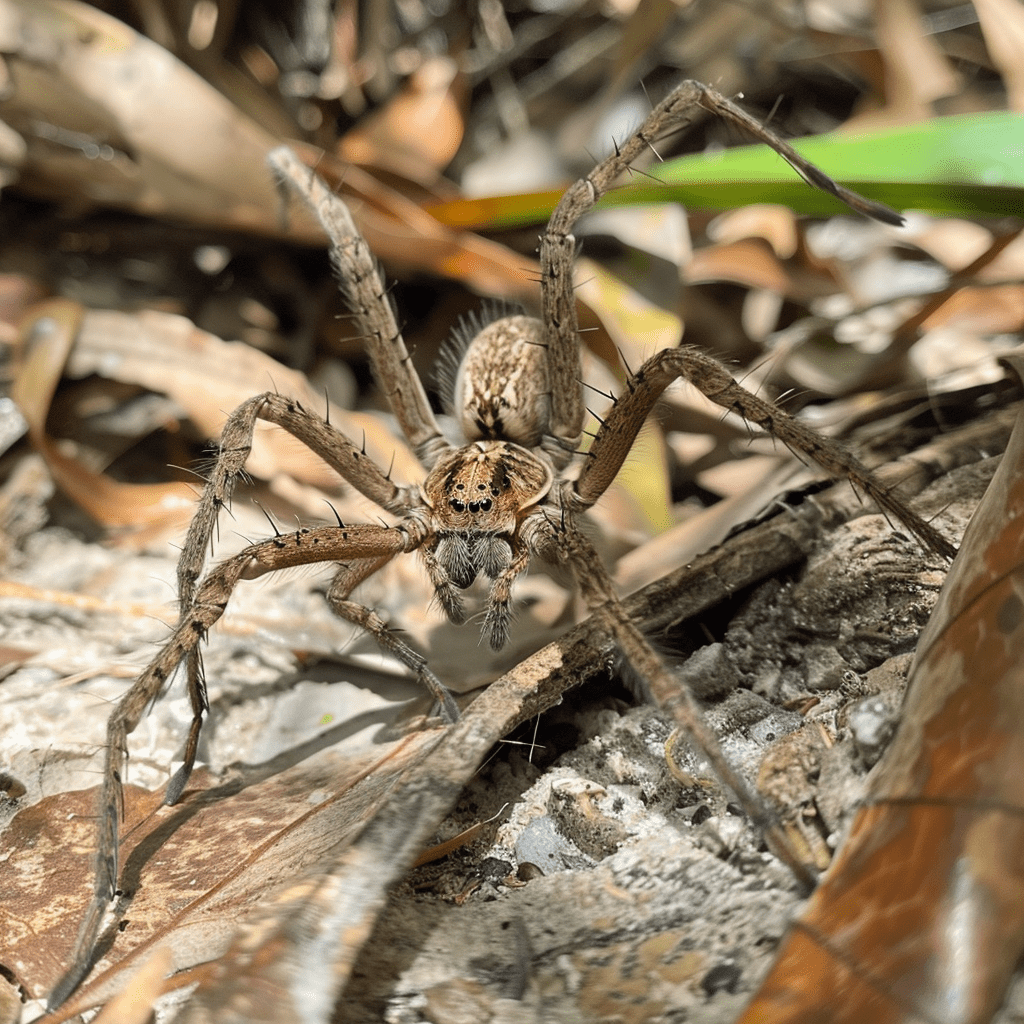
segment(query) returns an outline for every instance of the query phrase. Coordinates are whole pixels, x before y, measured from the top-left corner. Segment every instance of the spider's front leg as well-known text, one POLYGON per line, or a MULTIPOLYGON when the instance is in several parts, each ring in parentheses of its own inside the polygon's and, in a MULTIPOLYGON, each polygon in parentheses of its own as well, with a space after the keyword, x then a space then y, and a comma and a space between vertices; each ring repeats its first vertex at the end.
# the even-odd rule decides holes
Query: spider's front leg
POLYGON ((888 513, 901 522, 925 548, 951 560, 957 551, 931 524, 923 520, 899 495, 884 486, 853 454, 836 442, 821 435, 774 404, 751 393, 736 382, 728 371, 716 360, 691 346, 660 351, 628 379, 625 392, 616 400, 597 433, 576 484, 563 489, 562 502, 577 512, 591 507, 615 478, 639 431, 664 389, 676 379, 686 379, 716 404, 743 417, 796 452, 810 457, 835 479, 848 478, 888 513))
POLYGON ((830 194, 864 215, 892 225, 903 224, 903 217, 895 211, 844 188, 730 100, 704 84, 685 80, 653 109, 636 131, 590 172, 567 189, 552 214, 540 243, 542 306, 551 401, 550 431, 541 444, 561 469, 579 446, 585 411, 578 383, 581 378, 577 313, 573 277, 576 253, 575 224, 614 186, 644 152, 654 148, 654 143, 687 125, 698 116, 710 113, 734 124, 774 149, 808 184, 830 194))
POLYGON ((415 674, 419 683, 430 692, 441 709, 444 720, 451 724, 459 719, 459 709, 450 692, 429 668, 425 658, 401 640, 373 610, 349 599, 349 595, 356 586, 382 568, 393 557, 389 554, 379 558, 350 561, 341 565, 327 593, 327 601, 336 614, 370 633, 381 648, 394 656, 415 674))
POLYGON ((369 629, 384 647, 402 659, 438 700, 448 721, 458 719, 458 709, 448 692, 410 649, 396 639, 370 611, 345 600, 353 587, 398 554, 416 550, 430 536, 421 516, 409 514, 400 526, 358 525, 304 529, 254 544, 214 567, 198 582, 221 508, 227 505, 250 450, 257 419, 277 423, 316 452, 367 497, 393 512, 410 512, 422 504, 418 488, 399 489, 366 456, 326 422, 291 399, 270 392, 245 402, 226 422, 218 452, 184 544, 178 572, 181 614, 179 623, 159 653, 120 700, 109 719, 97 824, 97 851, 92 899, 79 931, 71 968, 50 996, 51 1007, 59 1005, 71 993, 88 970, 105 912, 115 891, 119 867, 119 832, 128 738, 181 663, 187 664, 186 683, 193 714, 182 764, 167 785, 165 803, 174 804, 181 796, 193 768, 204 716, 208 708, 199 647, 212 626, 220 619, 237 584, 277 570, 310 563, 339 562, 344 564, 331 591, 333 606, 346 618, 369 629))

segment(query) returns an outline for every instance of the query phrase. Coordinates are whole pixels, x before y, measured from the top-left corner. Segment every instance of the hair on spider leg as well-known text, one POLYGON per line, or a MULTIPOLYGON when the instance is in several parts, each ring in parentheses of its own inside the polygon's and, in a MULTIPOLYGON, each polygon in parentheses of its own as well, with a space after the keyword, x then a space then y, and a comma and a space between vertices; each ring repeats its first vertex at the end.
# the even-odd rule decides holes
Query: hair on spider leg
MULTIPOLYGON (((188 474, 195 477, 205 485, 209 484, 209 480, 208 475, 204 475, 200 468, 202 463, 197 463, 195 467, 184 466, 174 463, 166 463, 166 468, 188 474)), ((211 469, 214 467, 211 465, 211 469)))
POLYGON ((612 402, 616 401, 616 396, 610 392, 606 392, 599 388, 586 382, 583 378, 579 378, 578 383, 582 386, 594 392, 604 398, 612 402))
POLYGON ((773 398, 773 402, 783 408, 789 403, 812 393, 810 388, 799 388, 795 386, 791 386, 773 398))
MULTIPOLYGON (((262 513, 267 520, 274 532, 276 538, 280 538, 282 535, 274 520, 268 511, 258 499, 252 498, 251 500, 262 513)), ((251 540, 246 542, 251 544, 251 540)))
MULTIPOLYGON (((649 179, 653 183, 661 186, 667 189, 668 185, 664 180, 657 175, 640 167, 630 167, 630 173, 639 176, 649 179)), ((663 159, 652 146, 652 151, 660 162, 664 163, 663 159)))
POLYGON ((763 119, 763 123, 765 127, 769 126, 780 108, 785 97, 783 93, 779 93, 770 109, 763 119))
POLYGON ((346 524, 342 520, 334 504, 329 500, 324 497, 324 501, 334 514, 339 528, 344 529, 346 524))

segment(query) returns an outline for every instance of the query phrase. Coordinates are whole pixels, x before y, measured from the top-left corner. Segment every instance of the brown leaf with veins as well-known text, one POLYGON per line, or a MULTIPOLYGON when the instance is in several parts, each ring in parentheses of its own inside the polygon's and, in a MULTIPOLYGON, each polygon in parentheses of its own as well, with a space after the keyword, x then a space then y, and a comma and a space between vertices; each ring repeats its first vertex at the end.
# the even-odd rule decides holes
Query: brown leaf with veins
MULTIPOLYGON (((51 1019, 60 1021, 108 1000, 158 945, 171 949, 173 970, 182 971, 222 956, 236 928, 257 903, 282 886, 290 886, 358 833, 386 801, 393 785, 436 743, 436 733, 424 732, 346 758, 329 749, 277 774, 267 767, 240 770, 218 784, 204 773, 175 808, 162 805, 163 794, 127 787, 125 793, 126 838, 122 850, 121 888, 132 895, 118 927, 107 933, 104 952, 88 983, 51 1019)), ((4 835, 2 853, 10 889, 0 906, 0 932, 10 944, 2 963, 34 997, 48 993, 66 966, 75 940, 81 909, 89 900, 94 856, 95 790, 50 796, 18 814, 4 835)))

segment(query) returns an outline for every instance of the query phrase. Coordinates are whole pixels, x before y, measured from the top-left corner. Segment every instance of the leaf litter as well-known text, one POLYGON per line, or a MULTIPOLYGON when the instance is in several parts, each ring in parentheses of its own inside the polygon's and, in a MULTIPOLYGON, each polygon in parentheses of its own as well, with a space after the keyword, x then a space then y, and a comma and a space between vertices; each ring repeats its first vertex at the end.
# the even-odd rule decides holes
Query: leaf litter
MULTIPOLYGON (((334 15, 336 46, 323 71, 296 71, 223 12, 205 50, 173 20, 129 27, 84 4, 2 2, 4 62, 13 90, 0 102, 6 182, 0 213, 11 218, 1 261, 9 381, 24 416, 4 459, 2 965, 15 1000, 39 999, 54 980, 88 894, 92 804, 88 786, 109 703, 172 615, 173 541, 192 490, 188 468, 225 414, 269 386, 326 411, 321 380, 359 382, 358 340, 347 337, 316 248, 319 233, 293 209, 285 216, 262 156, 284 136, 305 141, 304 153, 351 201, 374 252, 400 277, 419 362, 428 368, 446 324, 476 301, 466 290, 533 303, 532 240, 496 239, 439 223, 426 209, 460 200, 450 177, 522 124, 581 166, 615 133, 609 119, 637 76, 639 56, 746 93, 766 114, 780 89, 781 22, 695 4, 692 12, 664 5, 655 20, 627 4, 590 20, 533 11, 521 24, 492 9, 467 52, 417 30, 388 46, 343 8, 334 15), (564 56, 525 74, 515 57, 544 46, 564 56), (346 133, 337 126, 379 95, 378 113, 346 133), (227 310, 237 334, 215 326, 212 309, 227 310), (425 303, 416 276, 431 274, 435 296, 425 303)), ((168 945, 175 969, 197 987, 180 1019, 327 1019, 408 1021, 516 1018, 541 1006, 548 1020, 734 1020, 767 968, 799 898, 704 767, 609 676, 614 657, 585 624, 565 636, 573 606, 556 579, 532 576, 523 589, 519 647, 490 665, 466 633, 440 625, 413 568, 369 583, 363 599, 407 627, 446 681, 503 678, 477 698, 457 732, 417 732, 401 677, 350 630, 330 619, 309 576, 250 588, 213 639, 208 660, 214 711, 202 754, 209 766, 178 808, 159 808, 160 790, 188 719, 172 691, 134 736, 126 821, 141 821, 126 859, 124 921, 74 1006, 99 1005, 123 987, 151 950, 168 945), (423 850, 475 827, 479 836, 444 859, 409 871, 423 850)), ((681 667, 740 765, 779 798, 786 823, 827 861, 862 797, 865 775, 899 706, 908 654, 933 606, 941 572, 878 517, 860 517, 798 572, 789 566, 808 556, 821 522, 838 523, 857 509, 850 494, 808 493, 804 484, 787 469, 737 459, 744 426, 710 413, 686 391, 668 397, 637 472, 600 511, 607 557, 618 560, 619 580, 645 585, 632 609, 680 657, 700 650, 700 669, 681 667), (803 487, 778 518, 729 536, 753 509, 803 487), (704 434, 699 456, 681 431, 704 434)), ((911 233, 828 221, 820 231, 782 211, 744 209, 715 223, 691 210, 682 239, 637 246, 637 232, 614 228, 587 247, 604 258, 581 271, 598 388, 614 391, 618 344, 631 362, 685 338, 743 366, 761 386, 846 396, 821 422, 858 423, 857 441, 883 464, 917 443, 931 472, 952 474, 921 500, 958 533, 992 473, 991 459, 1006 446, 1015 386, 1002 380, 992 358, 1019 342, 1019 249, 1011 227, 915 216, 911 233), (957 373, 922 390, 920 372, 957 373)), ((1001 104, 992 78, 948 75, 951 53, 979 52, 971 29, 928 31, 936 14, 909 2, 866 31, 819 13, 789 39, 806 48, 829 38, 835 51, 815 50, 875 87, 860 112, 890 124, 952 99, 1001 104), (927 46, 930 76, 916 76, 912 55, 927 46)), ((248 467, 254 479, 218 542, 219 556, 293 515, 366 519, 367 506, 295 448, 268 434, 248 467)), ((375 399, 362 387, 358 408, 331 400, 331 417, 399 478, 418 472, 375 399)), ((819 130, 824 111, 796 94, 793 132, 819 130)), ((988 1015, 1004 981, 977 983, 988 1015)), ((884 959, 884 928, 865 931, 871 955, 884 959)), ((1012 95, 1012 59, 991 52, 1012 95)), ((648 231, 678 232, 671 217, 646 221, 648 231)), ((988 35, 998 4, 978 6, 988 35)), ((713 126, 700 126, 697 146, 715 142, 713 126)))

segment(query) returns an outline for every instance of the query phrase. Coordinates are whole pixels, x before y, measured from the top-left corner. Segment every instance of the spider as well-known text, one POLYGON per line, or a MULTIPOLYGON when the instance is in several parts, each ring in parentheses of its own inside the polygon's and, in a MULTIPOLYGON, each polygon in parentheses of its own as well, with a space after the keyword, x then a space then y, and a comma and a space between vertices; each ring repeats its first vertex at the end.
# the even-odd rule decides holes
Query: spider
POLYGON ((51 1006, 66 998, 84 973, 117 881, 122 772, 127 758, 127 738, 183 661, 193 716, 181 766, 167 785, 166 803, 180 799, 193 766, 207 699, 199 646, 240 582, 300 564, 328 562, 337 566, 326 599, 335 613, 371 633, 379 645, 403 662, 434 697, 445 722, 457 720, 459 708, 423 657, 397 636, 374 611, 350 599, 354 589, 397 555, 418 552, 443 611, 454 624, 467 619, 462 594, 479 576, 491 581, 481 635, 497 650, 508 641, 514 584, 535 555, 569 566, 590 609, 606 628, 640 686, 687 730, 776 851, 807 882, 807 869, 790 849, 761 802, 725 759, 687 689, 680 687, 623 607, 597 553, 578 525, 581 516, 597 502, 616 476, 638 432, 664 389, 680 377, 838 477, 846 477, 932 550, 951 558, 953 547, 896 496, 878 484, 856 458, 772 404, 743 389, 719 362, 689 346, 661 351, 632 373, 585 454, 580 452, 584 420, 577 319, 572 276, 577 246, 572 227, 649 146, 703 110, 724 117, 773 147, 810 183, 840 198, 858 211, 891 224, 903 223, 899 215, 842 188, 726 98, 702 84, 687 80, 668 96, 615 152, 563 194, 540 240, 542 318, 516 313, 481 321, 450 349, 446 390, 466 443, 455 447, 443 438, 420 379, 413 368, 375 262, 343 202, 285 147, 268 158, 275 175, 310 204, 330 238, 332 259, 342 292, 366 339, 375 374, 427 475, 423 485, 400 486, 327 422, 286 397, 270 392, 250 399, 230 415, 184 545, 178 569, 180 622, 156 657, 115 707, 108 724, 93 898, 79 933, 74 967, 53 993, 51 1006), (201 575, 217 519, 246 463, 257 419, 280 425, 319 455, 359 492, 399 519, 397 525, 360 524, 306 528, 255 543, 201 575))

